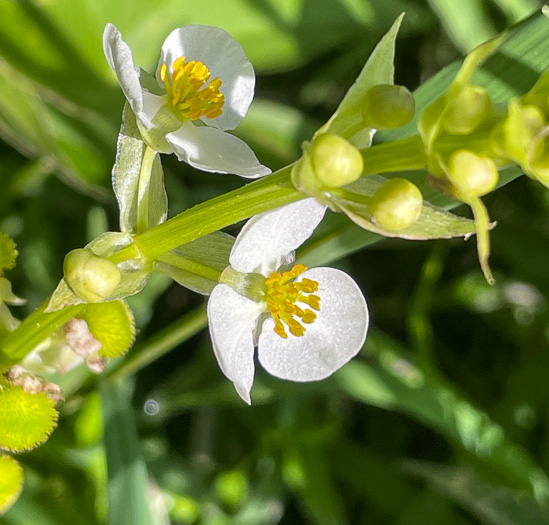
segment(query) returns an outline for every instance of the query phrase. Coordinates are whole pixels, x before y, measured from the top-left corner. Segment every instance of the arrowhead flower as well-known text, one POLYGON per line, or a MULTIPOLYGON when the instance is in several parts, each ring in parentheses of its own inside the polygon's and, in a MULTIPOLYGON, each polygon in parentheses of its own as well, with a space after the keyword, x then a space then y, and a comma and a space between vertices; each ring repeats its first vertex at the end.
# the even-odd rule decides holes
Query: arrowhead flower
POLYGON ((260 164, 252 150, 241 140, 225 131, 235 129, 246 113, 254 95, 255 76, 253 68, 240 45, 225 31, 216 27, 193 25, 174 30, 167 38, 162 47, 155 78, 134 65, 130 48, 122 39, 120 32, 113 24, 107 24, 103 38, 104 51, 109 64, 116 74, 121 87, 136 117, 143 137, 150 146, 162 153, 175 153, 179 159, 199 169, 210 172, 233 173, 249 178, 255 178, 269 174, 271 170, 260 164))
POLYGON ((242 399, 249 403, 254 374, 254 350, 257 345, 259 361, 268 372, 279 378, 302 382, 320 380, 330 375, 358 353, 365 341, 369 317, 366 302, 356 283, 345 272, 330 268, 309 269, 299 264, 292 267, 294 252, 312 233, 323 217, 326 208, 313 199, 310 198, 258 215, 248 221, 237 238, 230 255, 230 266, 223 272, 219 284, 213 289, 208 304, 208 316, 214 352, 224 374, 231 380, 242 399))

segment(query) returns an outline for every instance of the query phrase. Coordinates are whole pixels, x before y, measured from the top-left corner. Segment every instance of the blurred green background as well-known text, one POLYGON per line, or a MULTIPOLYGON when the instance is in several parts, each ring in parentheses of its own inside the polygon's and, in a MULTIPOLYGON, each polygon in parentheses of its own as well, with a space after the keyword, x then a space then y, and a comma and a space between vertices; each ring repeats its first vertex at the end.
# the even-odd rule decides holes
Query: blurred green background
MULTIPOLYGON (((19 458, 26 470, 25 492, 0 523, 9 525, 290 524, 494 524, 549 524, 549 344, 549 192, 522 176, 485 200, 492 218, 499 223, 492 236, 496 286, 487 286, 478 267, 474 241, 407 242, 391 240, 378 242, 361 251, 362 233, 332 213, 303 252, 306 263, 328 263, 345 269, 357 279, 369 303, 373 323, 362 354, 327 381, 296 385, 274 379, 258 368, 252 407, 245 406, 217 367, 205 326, 202 298, 157 276, 131 303, 140 330, 135 348, 109 379, 91 378, 80 370, 61 379, 68 400, 62 405, 59 426, 45 446, 19 458)), ((525 18, 541 5, 532 0, 143 0, 0 0, 0 229, 15 238, 20 252, 17 268, 8 274, 16 294, 29 300, 13 312, 22 319, 51 293, 61 276, 63 256, 105 230, 117 230, 117 208, 109 183, 124 99, 102 53, 101 34, 107 21, 116 24, 133 50, 135 63, 153 73, 162 41, 173 28, 193 23, 216 25, 228 30, 243 46, 257 71, 256 100, 236 133, 250 144, 262 162, 276 170, 299 157, 301 144, 330 116, 377 42, 401 11, 407 12, 397 44, 396 81, 413 90, 479 43, 525 18)), ((238 177, 197 172, 173 157, 163 157, 171 217, 196 203, 243 185, 238 177)), ((519 47, 530 38, 549 37, 526 30, 514 45, 516 68, 537 52, 519 47)))

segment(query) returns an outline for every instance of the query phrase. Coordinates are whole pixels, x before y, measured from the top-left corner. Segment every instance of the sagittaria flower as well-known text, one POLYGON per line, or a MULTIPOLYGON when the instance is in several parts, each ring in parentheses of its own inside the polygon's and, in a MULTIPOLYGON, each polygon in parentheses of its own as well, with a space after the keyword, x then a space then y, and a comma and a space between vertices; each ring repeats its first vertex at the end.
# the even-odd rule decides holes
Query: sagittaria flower
POLYGON ((143 136, 150 146, 162 153, 174 153, 182 160, 199 169, 210 172, 233 173, 249 178, 255 178, 271 173, 268 168, 260 164, 254 153, 243 141, 225 131, 235 129, 246 113, 254 95, 255 76, 253 68, 240 45, 225 31, 216 27, 193 25, 174 30, 167 38, 162 47, 155 79, 143 70, 135 67, 129 46, 124 42, 118 29, 113 24, 107 24, 103 38, 103 46, 107 61, 116 74, 121 87, 134 113, 143 136))
POLYGON ((330 375, 358 353, 365 341, 369 318, 366 302, 359 288, 352 278, 340 270, 329 268, 308 268, 299 264, 292 267, 294 252, 312 233, 323 217, 326 208, 313 199, 310 198, 258 215, 249 220, 237 238, 230 255, 230 266, 223 272, 219 284, 213 289, 208 304, 208 316, 214 352, 224 374, 231 380, 242 399, 249 404, 254 375, 254 350, 257 345, 259 361, 268 372, 279 378, 302 382, 320 380, 330 375))

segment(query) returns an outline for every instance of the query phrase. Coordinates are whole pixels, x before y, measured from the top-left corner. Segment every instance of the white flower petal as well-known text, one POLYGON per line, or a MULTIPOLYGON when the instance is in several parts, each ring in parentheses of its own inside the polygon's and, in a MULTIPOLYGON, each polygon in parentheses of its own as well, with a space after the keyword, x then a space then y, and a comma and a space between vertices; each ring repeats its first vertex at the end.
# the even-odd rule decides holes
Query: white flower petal
POLYGON ((239 294, 226 284, 219 284, 213 290, 210 296, 207 309, 210 333, 214 351, 221 369, 226 376, 232 381, 238 393, 243 400, 250 404, 250 391, 253 383, 254 373, 254 348, 253 333, 257 320, 264 306, 239 294))
POLYGON ((232 173, 248 178, 256 178, 269 174, 271 170, 260 164, 256 156, 246 143, 234 136, 213 127, 201 126, 196 126, 190 121, 185 121, 179 129, 166 135, 166 139, 180 160, 184 161, 197 168, 208 172, 232 173))
POLYGON ((235 270, 245 273, 259 272, 266 276, 278 269, 292 252, 311 236, 314 230, 323 218, 326 208, 320 204, 313 198, 308 198, 255 216, 247 222, 236 239, 230 255, 230 264, 235 270))
POLYGON ((320 310, 317 314, 317 318, 312 324, 306 325, 306 333, 301 338, 289 334, 287 339, 283 339, 273 331, 274 323, 271 317, 264 322, 258 345, 258 357, 263 367, 274 376, 295 381, 313 381, 322 379, 330 375, 358 353, 364 343, 368 327, 369 315, 365 300, 359 288, 352 278, 340 270, 329 268, 314 268, 303 273, 296 281, 306 277, 319 283, 320 310))
POLYGON ((111 23, 106 25, 103 37, 103 47, 106 58, 110 66, 116 74, 123 92, 134 112, 139 119, 148 130, 150 127, 150 118, 143 111, 143 95, 138 72, 135 68, 131 51, 129 47, 122 39, 120 31, 111 23))
POLYGON ((171 73, 173 62, 184 55, 187 61, 200 61, 204 63, 211 73, 211 79, 218 77, 223 81, 220 91, 224 94, 225 102, 222 115, 213 119, 203 118, 204 122, 208 125, 224 130, 234 129, 244 117, 253 98, 255 82, 255 74, 252 66, 239 43, 234 40, 228 33, 220 28, 200 25, 191 25, 175 30, 167 37, 162 47, 161 54, 156 76, 161 84, 159 72, 161 66, 165 62, 171 73))

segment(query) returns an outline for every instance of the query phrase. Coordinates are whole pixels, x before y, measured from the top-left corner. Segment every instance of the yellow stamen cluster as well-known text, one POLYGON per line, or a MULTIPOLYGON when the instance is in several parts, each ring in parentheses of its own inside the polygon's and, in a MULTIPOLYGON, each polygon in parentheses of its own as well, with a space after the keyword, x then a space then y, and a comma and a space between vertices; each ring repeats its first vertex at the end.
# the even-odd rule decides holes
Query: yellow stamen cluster
POLYGON ((312 294, 318 290, 318 282, 305 278, 296 283, 294 279, 308 268, 302 265, 295 265, 292 270, 281 273, 276 272, 271 274, 265 281, 265 299, 275 323, 274 332, 286 340, 288 336, 285 330, 285 324, 288 328, 290 333, 295 336, 304 336, 305 328, 302 323, 310 324, 315 321, 316 315, 310 308, 303 309, 295 303, 302 303, 319 312, 320 297, 312 294))
POLYGON ((212 74, 202 62, 190 61, 185 63, 186 57, 182 56, 174 62, 171 77, 165 63, 161 65, 160 76, 165 85, 169 103, 180 117, 195 120, 201 117, 214 118, 222 114, 222 108, 224 104, 224 95, 219 91, 222 81, 217 77, 209 82, 207 86, 203 88, 212 74))

